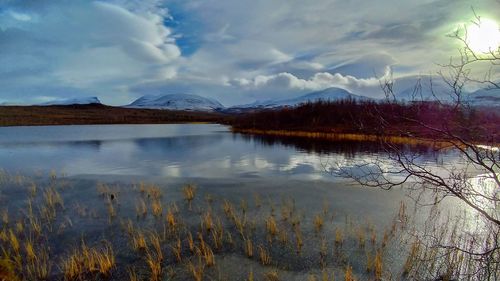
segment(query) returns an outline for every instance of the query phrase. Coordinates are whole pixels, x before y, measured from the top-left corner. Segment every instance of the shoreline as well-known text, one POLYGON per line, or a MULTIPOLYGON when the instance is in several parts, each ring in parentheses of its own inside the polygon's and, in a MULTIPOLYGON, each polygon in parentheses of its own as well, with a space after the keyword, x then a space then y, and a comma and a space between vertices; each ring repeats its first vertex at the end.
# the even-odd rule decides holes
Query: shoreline
POLYGON ((100 105, 73 105, 69 106, 0 106, 0 127, 27 126, 77 125, 108 125, 125 124, 129 125, 134 124, 171 124, 194 123, 223 123, 227 117, 223 114, 215 112, 205 112, 174 110, 146 109, 126 108, 100 105))
POLYGON ((393 136, 381 136, 365 134, 349 133, 336 133, 314 132, 303 131, 283 130, 271 130, 249 129, 240 129, 232 127, 231 132, 235 133, 272 136, 289 137, 298 137, 305 138, 322 139, 336 141, 358 141, 379 142, 381 141, 396 144, 405 144, 414 146, 421 145, 431 146, 435 148, 446 148, 451 146, 450 142, 415 137, 393 136))

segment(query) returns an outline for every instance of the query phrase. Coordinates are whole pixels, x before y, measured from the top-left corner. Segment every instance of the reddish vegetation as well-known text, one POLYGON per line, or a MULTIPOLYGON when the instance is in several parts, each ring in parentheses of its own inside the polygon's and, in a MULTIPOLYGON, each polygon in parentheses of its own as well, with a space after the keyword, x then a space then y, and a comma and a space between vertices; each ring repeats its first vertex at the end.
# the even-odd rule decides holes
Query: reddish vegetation
POLYGON ((181 111, 124 108, 99 105, 73 105, 71 106, 0 106, 0 126, 42 125, 60 125, 93 124, 154 124, 169 123, 192 122, 218 122, 221 118, 221 114, 212 113, 181 111))
POLYGON ((467 108, 463 107, 458 108, 433 102, 423 102, 403 104, 386 102, 383 103, 346 101, 309 103, 293 108, 286 108, 279 110, 268 110, 239 116, 233 123, 234 130, 290 131, 332 133, 416 137, 445 140, 447 135, 436 130, 442 130, 475 142, 489 142, 500 143, 500 116, 492 109, 467 108))

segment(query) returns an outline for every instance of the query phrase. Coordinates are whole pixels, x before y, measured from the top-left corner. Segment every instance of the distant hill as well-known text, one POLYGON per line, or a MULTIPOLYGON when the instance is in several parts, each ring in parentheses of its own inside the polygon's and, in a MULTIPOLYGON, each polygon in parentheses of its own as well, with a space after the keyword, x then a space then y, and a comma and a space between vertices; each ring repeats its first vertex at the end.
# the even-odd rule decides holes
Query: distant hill
POLYGON ((140 98, 136 100, 126 107, 135 108, 163 109, 174 110, 203 111, 216 111, 224 108, 224 106, 216 100, 203 97, 197 95, 183 94, 168 94, 164 95, 147 95, 140 98))
POLYGON ((96 97, 81 97, 83 98, 78 98, 60 99, 47 102, 39 104, 37 104, 41 106, 62 105, 79 105, 98 104, 102 104, 100 100, 96 97))
POLYGON ((481 89, 479 90, 474 92, 468 95, 468 99, 473 105, 484 106, 493 106, 500 107, 500 89, 481 89))
POLYGON ((267 109, 297 106, 308 102, 327 101, 350 100, 356 100, 360 101, 365 100, 370 100, 370 98, 358 95, 353 94, 348 91, 344 89, 332 87, 320 91, 314 92, 300 96, 295 98, 276 100, 259 101, 249 104, 234 106, 227 110, 234 111, 243 111, 263 109, 267 109))

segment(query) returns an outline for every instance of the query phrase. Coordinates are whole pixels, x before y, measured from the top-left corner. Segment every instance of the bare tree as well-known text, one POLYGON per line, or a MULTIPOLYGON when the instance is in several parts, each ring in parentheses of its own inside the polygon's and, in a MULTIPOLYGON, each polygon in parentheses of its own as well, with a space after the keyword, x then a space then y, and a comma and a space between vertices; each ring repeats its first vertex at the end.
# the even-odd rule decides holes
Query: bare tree
MULTIPOLYGON (((431 80, 430 87, 435 99, 434 102, 449 108, 441 118, 440 126, 433 125, 419 119, 402 118, 432 134, 437 145, 434 149, 446 151, 454 161, 441 166, 434 166, 424 161, 422 154, 404 149, 389 142, 382 142, 389 155, 388 159, 378 159, 353 164, 358 173, 337 166, 336 172, 353 179, 365 186, 387 189, 402 186, 417 192, 417 206, 434 205, 426 223, 416 228, 411 234, 412 240, 407 261, 413 265, 406 265, 403 273, 411 279, 432 280, 452 280, 457 279, 480 280, 500 280, 500 150, 498 141, 500 132, 484 124, 472 124, 463 120, 473 120, 474 114, 478 109, 468 103, 468 95, 464 90, 468 85, 475 84, 490 89, 500 89, 500 84, 494 76, 500 72, 500 47, 481 53, 474 51, 469 44, 467 27, 457 29, 451 36, 462 44, 458 58, 451 58, 439 74, 448 87, 450 98, 445 101, 439 98, 441 93, 436 93, 431 80), (452 203, 456 206, 463 206, 466 213, 455 213, 453 218, 439 215, 440 206, 452 203), (474 75, 472 70, 479 65, 489 64, 489 70, 480 76, 474 75)), ((392 79, 380 83, 388 99, 395 99, 392 79)), ((419 80, 415 88, 414 97, 423 89, 419 80)), ((475 19, 471 24, 481 25, 481 18, 474 13, 475 19)), ((381 127, 387 126, 385 119, 379 121, 381 127)))

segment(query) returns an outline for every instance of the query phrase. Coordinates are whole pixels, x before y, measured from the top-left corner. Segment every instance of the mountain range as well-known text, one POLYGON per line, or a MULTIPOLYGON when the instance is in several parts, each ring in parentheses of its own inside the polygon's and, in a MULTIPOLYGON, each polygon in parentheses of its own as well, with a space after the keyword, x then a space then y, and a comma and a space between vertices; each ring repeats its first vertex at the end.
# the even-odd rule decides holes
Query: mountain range
POLYGON ((61 99, 45 102, 37 105, 45 106, 58 105, 77 105, 98 104, 102 104, 98 97, 82 97, 81 98, 77 98, 61 99))
POLYGON ((216 111, 224 108, 224 106, 216 100, 195 95, 185 94, 168 94, 166 95, 148 95, 141 97, 130 104, 126 107, 135 108, 164 109, 177 110, 200 111, 216 111))
MULTIPOLYGON (((233 113, 264 109, 269 109, 296 106, 307 102, 324 101, 351 100, 361 101, 376 100, 365 96, 354 94, 344 89, 332 87, 323 90, 310 93, 293 98, 258 101, 248 104, 225 107, 216 100, 196 95, 188 94, 147 95, 139 98, 128 105, 123 106, 129 108, 142 108, 155 109, 178 110, 213 112, 224 112, 233 113)), ((432 82, 432 87, 435 91, 425 90, 430 88, 430 81, 423 79, 421 81, 421 87, 415 87, 415 79, 406 78, 396 80, 393 86, 394 98, 399 101, 424 100, 432 100, 437 97, 441 100, 451 100, 453 97, 447 94, 450 91, 443 91, 448 87, 442 82, 432 82)), ((473 105, 480 106, 496 106, 500 107, 500 89, 482 89, 469 93, 464 93, 464 100, 473 105)), ((38 105, 49 106, 47 105, 101 104, 100 100, 96 97, 82 97, 69 99, 55 100, 38 105)))

